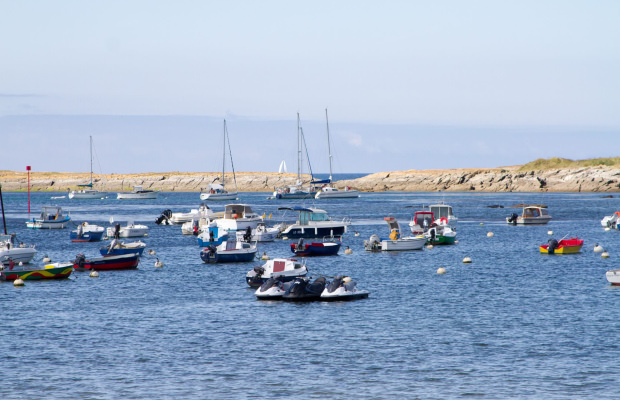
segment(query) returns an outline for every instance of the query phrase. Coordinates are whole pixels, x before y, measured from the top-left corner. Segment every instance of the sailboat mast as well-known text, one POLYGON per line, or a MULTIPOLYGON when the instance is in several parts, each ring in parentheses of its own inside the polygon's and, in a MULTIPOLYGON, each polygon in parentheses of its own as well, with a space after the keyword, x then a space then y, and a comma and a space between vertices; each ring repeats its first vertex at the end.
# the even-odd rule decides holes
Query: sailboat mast
POLYGON ((225 159, 226 139, 226 121, 224 118, 223 131, 223 154, 222 161, 223 159, 222 176, 222 187, 223 185, 225 190, 225 159))
POLYGON ((332 178, 332 159, 330 141, 330 136, 328 118, 327 108, 325 109, 326 113, 326 117, 327 135, 328 150, 329 166, 329 178, 331 184, 332 178))
POLYGON ((300 120, 299 113, 297 113, 297 131, 298 151, 297 157, 298 165, 298 169, 297 167, 298 175, 298 181, 297 179, 298 184, 301 183, 301 152, 302 154, 301 147, 300 124, 300 120))
POLYGON ((90 184, 91 190, 93 187, 93 180, 92 176, 93 172, 93 166, 92 147, 92 136, 89 136, 90 140, 90 184))

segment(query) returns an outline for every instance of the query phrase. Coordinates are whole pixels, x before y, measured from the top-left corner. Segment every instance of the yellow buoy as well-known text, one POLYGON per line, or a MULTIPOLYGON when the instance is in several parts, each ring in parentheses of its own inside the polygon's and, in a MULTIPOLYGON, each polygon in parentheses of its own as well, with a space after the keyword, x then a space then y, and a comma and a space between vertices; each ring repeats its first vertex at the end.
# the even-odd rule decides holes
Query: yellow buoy
POLYGON ((20 286, 24 286, 24 281, 20 278, 16 278, 18 279, 15 279, 13 283, 16 287, 20 286))
POLYGON ((430 244, 426 246, 428 250, 429 249, 433 249, 435 247, 431 244, 430 244))
POLYGON ((99 275, 98 271, 94 270, 90 272, 89 277, 98 278, 99 276, 99 275))
POLYGON ((608 252, 606 251, 602 253, 601 256, 603 258, 609 258, 610 256, 608 252))
POLYGON ((352 249, 351 249, 347 246, 344 252, 345 254, 349 255, 353 253, 352 249))
POLYGON ((446 269, 443 267, 441 267, 437 269, 437 274, 444 274, 446 273, 446 269))
POLYGON ((481 222, 480 225, 484 225, 485 224, 481 222))
POLYGON ((494 233, 492 232, 488 232, 487 235, 487 237, 494 237, 494 233))
POLYGON ((463 259, 463 263, 472 263, 472 261, 470 257, 466 257, 463 259))

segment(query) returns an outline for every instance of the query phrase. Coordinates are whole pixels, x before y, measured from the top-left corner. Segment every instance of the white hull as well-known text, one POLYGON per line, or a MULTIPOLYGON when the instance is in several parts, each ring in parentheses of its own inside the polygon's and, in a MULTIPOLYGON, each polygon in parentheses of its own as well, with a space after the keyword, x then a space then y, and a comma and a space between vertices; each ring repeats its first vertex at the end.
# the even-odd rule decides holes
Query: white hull
POLYGON ((106 193, 104 192, 88 192, 74 191, 68 194, 69 199, 101 199, 105 198, 106 193))
POLYGON ((610 284, 615 285, 620 285, 620 270, 611 270, 606 272, 606 278, 610 284))
POLYGON ((228 231, 239 231, 246 230, 248 226, 254 231, 258 225, 258 223, 262 221, 263 218, 257 217, 255 218, 249 218, 227 219, 219 219, 215 221, 219 228, 228 231))
POLYGON ((20 262, 24 263, 29 263, 35 255, 37 251, 32 247, 27 247, 23 248, 19 247, 14 247, 8 250, 5 248, 0 248, 0 263, 8 265, 8 258, 12 258, 16 265, 20 262))
MULTIPOLYGON (((254 242, 269 242, 275 240, 279 232, 279 228, 269 228, 265 230, 255 229, 252 230, 252 234, 251 241, 254 242)), ((237 240, 243 240, 245 232, 243 231, 236 231, 237 240)))
POLYGON ((200 199, 204 201, 205 200, 217 201, 234 200, 238 199, 238 195, 237 191, 232 193, 201 193, 200 195, 200 199))
POLYGON ((401 239, 393 240, 381 240, 381 251, 398 251, 415 250, 419 250, 423 248, 427 240, 425 237, 406 237, 401 239))
MULTIPOLYGON (((517 219, 517 225, 540 225, 547 224, 552 218, 548 216, 534 217, 522 218, 524 217, 519 216, 517 219)), ((512 223, 508 221, 511 218, 506 218, 507 223, 512 223)))
POLYGON ((360 298, 363 296, 368 296, 369 291, 365 290, 359 290, 356 288, 353 290, 347 290, 343 287, 340 287, 334 291, 330 293, 326 287, 321 295, 321 299, 326 299, 341 300, 345 301, 350 298, 360 298))
POLYGON ((158 192, 139 193, 125 192, 118 192, 117 195, 117 199, 157 199, 158 195, 158 192))
POLYGON ((71 220, 66 220, 58 222, 59 221, 40 221, 34 220, 36 221, 26 221, 27 228, 34 229, 62 229, 66 227, 71 220))
POLYGON ((359 191, 355 190, 333 190, 329 191, 321 191, 316 193, 315 198, 318 199, 326 199, 349 198, 359 198, 359 191))
MULTIPOLYGON (((135 225, 131 227, 121 227, 119 235, 120 238, 145 237, 147 233, 148 227, 144 225, 135 225)), ((114 227, 107 227, 106 235, 110 238, 114 236, 114 227)))

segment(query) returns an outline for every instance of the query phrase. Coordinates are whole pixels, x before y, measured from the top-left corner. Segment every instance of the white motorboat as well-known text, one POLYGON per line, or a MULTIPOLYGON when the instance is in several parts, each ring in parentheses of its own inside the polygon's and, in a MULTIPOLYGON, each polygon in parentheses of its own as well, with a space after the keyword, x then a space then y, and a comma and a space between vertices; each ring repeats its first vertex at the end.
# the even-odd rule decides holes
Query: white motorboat
MULTIPOLYGON (((121 226, 120 223, 116 223, 113 227, 108 227, 106 231, 106 235, 110 238, 123 238, 142 237, 147 236, 148 226, 139 224, 136 224, 132 221, 128 221, 127 226, 121 226)), ((113 223, 113 219, 111 222, 113 223)))
POLYGON ((538 225, 547 224, 552 218, 548 213, 547 207, 537 206, 524 206, 521 217, 514 212, 511 217, 506 218, 507 223, 515 225, 538 225))
POLYGON ((618 230, 618 224, 620 216, 620 212, 616 211, 615 213, 610 216, 605 216, 601 221, 601 225, 606 228, 609 228, 618 230))
POLYGON ((158 195, 158 191, 148 190, 144 190, 142 186, 134 186, 133 191, 129 192, 117 192, 117 199, 157 199, 158 195))
POLYGON ((455 227, 458 221, 458 219, 453 213, 452 207, 448 205, 444 204, 436 204, 434 205, 429 205, 428 207, 431 213, 432 212, 435 219, 435 223, 439 225, 448 225, 451 227, 455 227))
POLYGON ((606 272, 606 278, 608 282, 612 285, 616 286, 620 286, 620 269, 615 269, 617 270, 611 270, 606 272))
MULTIPOLYGON (((251 237, 250 241, 255 242, 269 242, 274 241, 277 237, 280 231, 278 227, 267 227, 264 223, 260 222, 255 229, 251 229, 251 237)), ((236 231, 237 240, 245 240, 247 229, 244 231, 236 231)))
POLYGON ((217 219, 215 221, 218 227, 227 231, 245 231, 247 227, 249 227, 254 230, 262 220, 261 216, 253 212, 251 207, 246 204, 226 204, 223 218, 217 219))
POLYGON ((71 191, 68 195, 69 199, 101 199, 105 197, 106 193, 98 191, 93 189, 93 179, 92 146, 92 136, 90 136, 90 183, 83 185, 77 185, 82 189, 71 191))
POLYGON ((364 241, 364 247, 366 251, 395 251, 418 250, 422 249, 428 239, 424 235, 414 236, 402 237, 400 233, 400 226, 394 217, 385 217, 384 219, 387 223, 390 230, 390 234, 389 238, 381 238, 374 233, 369 239, 364 241))
POLYGON ((229 134, 228 134, 226 121, 224 118, 223 129, 223 143, 222 166, 221 184, 211 183, 208 187, 207 192, 200 194, 200 200, 215 200, 219 201, 232 200, 236 200, 238 196, 236 184, 236 178, 230 145, 229 134), (226 151, 226 147, 227 143, 229 152, 231 167, 233 175, 233 179, 235 186, 235 191, 231 192, 227 191, 225 187, 226 151))
POLYGON ((312 183, 317 184, 324 184, 316 194, 314 198, 319 199, 353 198, 359 198, 359 191, 354 190, 347 186, 344 190, 340 190, 334 187, 332 181, 332 156, 331 151, 329 127, 327 109, 326 110, 327 141, 328 147, 329 169, 329 179, 312 183))
POLYGON ((0 235, 0 264, 8 265, 10 257, 13 260, 15 264, 24 263, 28 263, 32 260, 36 253, 35 247, 23 244, 24 243, 18 243, 14 234, 7 234, 3 235, 0 235))
POLYGON ((357 283, 353 281, 350 277, 342 276, 335 276, 331 282, 327 285, 321 294, 320 299, 324 301, 348 301, 362 299, 368 297, 370 291, 357 289, 357 283))
POLYGON ((453 227, 449 225, 447 217, 437 218, 432 211, 417 211, 409 225, 411 229, 411 233, 415 235, 423 235, 426 237, 429 244, 438 245, 445 245, 454 244, 456 241, 456 231, 453 227))
POLYGON ((290 281, 297 277, 305 276, 309 271, 304 262, 301 262, 296 259, 276 258, 275 259, 267 261, 264 265, 255 267, 246 274, 246 281, 249 286, 254 287, 260 286, 270 278, 275 277, 281 277, 281 281, 285 282, 290 281))
POLYGON ((201 250, 200 256, 204 263, 232 262, 250 262, 254 259, 258 250, 256 244, 254 244, 238 241, 229 237, 228 240, 217 246, 212 245, 201 250))
POLYGON ((344 219, 341 221, 333 221, 327 214, 327 212, 321 209, 297 207, 281 207, 277 210, 290 210, 299 212, 299 219, 293 224, 284 225, 279 236, 283 238, 293 239, 304 238, 317 238, 342 236, 347 232, 347 228, 351 223, 349 219, 344 219))
POLYGON ((57 206, 43 206, 42 211, 39 218, 33 218, 25 222, 28 229, 61 229, 66 227, 71 220, 70 215, 65 216, 63 213, 62 208, 57 206))
POLYGON ((169 221, 174 224, 183 224, 190 221, 194 220, 198 220, 202 218, 207 218, 214 213, 206 204, 202 204, 198 209, 193 209, 187 213, 172 213, 169 221))

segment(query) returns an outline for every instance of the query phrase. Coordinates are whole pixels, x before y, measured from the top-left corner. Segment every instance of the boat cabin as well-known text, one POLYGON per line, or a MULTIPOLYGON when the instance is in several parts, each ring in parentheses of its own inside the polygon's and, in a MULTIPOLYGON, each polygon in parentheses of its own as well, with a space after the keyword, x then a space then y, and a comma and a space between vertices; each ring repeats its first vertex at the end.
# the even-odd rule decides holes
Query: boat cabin
POLYGON ((330 217, 328 216, 326 211, 319 209, 312 208, 294 207, 281 207, 277 210, 290 210, 299 212, 299 219, 297 222, 298 225, 308 225, 312 223, 318 222, 322 222, 331 221, 330 217))
POLYGON ((42 209, 41 215, 41 219, 45 221, 53 221, 63 217, 62 209, 61 207, 53 206, 43 206, 42 209))
POLYGON ((528 207, 524 207, 523 210, 522 217, 525 218, 535 218, 547 216, 549 215, 547 209, 542 207, 536 207, 530 206, 528 207))
POLYGON ((448 220, 453 219, 455 218, 452 211, 452 207, 444 204, 440 204, 436 205, 431 205, 430 204, 429 209, 433 214, 434 218, 437 219, 445 218, 448 220))
POLYGON ((230 204, 225 206, 224 219, 233 219, 246 218, 250 218, 258 216, 258 215, 254 213, 249 205, 243 204, 230 204))
POLYGON ((430 228, 435 220, 434 213, 431 211, 417 211, 419 212, 415 212, 414 219, 414 224, 419 226, 421 228, 426 229, 430 228))

